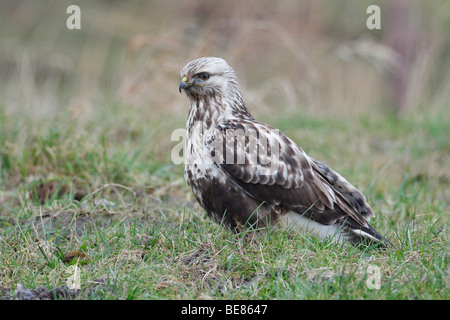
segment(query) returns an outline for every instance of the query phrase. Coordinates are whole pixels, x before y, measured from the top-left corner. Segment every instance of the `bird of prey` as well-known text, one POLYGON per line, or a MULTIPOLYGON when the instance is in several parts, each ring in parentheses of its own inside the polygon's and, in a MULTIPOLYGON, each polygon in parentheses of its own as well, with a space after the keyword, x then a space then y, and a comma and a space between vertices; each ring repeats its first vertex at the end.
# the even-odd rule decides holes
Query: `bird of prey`
POLYGON ((184 91, 190 102, 188 114, 184 154, 185 159, 185 178, 196 199, 209 215, 219 223, 234 231, 238 232, 251 228, 258 229, 273 225, 290 228, 301 232, 309 232, 321 238, 329 237, 340 242, 372 244, 377 243, 383 245, 387 242, 367 221, 374 215, 363 194, 339 174, 323 163, 315 160, 306 154, 295 142, 273 127, 257 120, 250 114, 244 102, 235 71, 222 58, 204 57, 190 62, 182 68, 180 75, 179 92, 184 91))

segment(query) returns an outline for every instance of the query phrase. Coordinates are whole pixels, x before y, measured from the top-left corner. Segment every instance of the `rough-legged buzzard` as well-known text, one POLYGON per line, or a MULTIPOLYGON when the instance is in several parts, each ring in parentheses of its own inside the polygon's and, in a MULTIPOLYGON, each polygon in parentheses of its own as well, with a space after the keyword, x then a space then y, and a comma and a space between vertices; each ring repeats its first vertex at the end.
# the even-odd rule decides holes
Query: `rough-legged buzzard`
POLYGON ((247 227, 260 228, 270 225, 291 226, 292 230, 309 231, 320 237, 332 237, 341 241, 347 240, 352 243, 389 243, 367 223, 374 214, 363 194, 345 179, 326 165, 311 158, 294 142, 276 129, 253 118, 246 107, 240 91, 235 71, 221 58, 205 57, 190 62, 180 72, 179 92, 184 91, 190 100, 185 149, 185 179, 192 189, 195 197, 208 214, 218 222, 235 231, 240 231, 247 227))

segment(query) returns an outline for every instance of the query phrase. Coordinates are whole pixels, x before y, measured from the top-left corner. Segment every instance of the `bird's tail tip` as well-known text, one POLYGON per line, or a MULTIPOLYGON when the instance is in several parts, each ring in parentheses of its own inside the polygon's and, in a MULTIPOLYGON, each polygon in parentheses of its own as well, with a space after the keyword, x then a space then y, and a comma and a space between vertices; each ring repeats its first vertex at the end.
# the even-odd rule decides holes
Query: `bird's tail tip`
POLYGON ((352 234, 352 239, 354 244, 362 244, 366 246, 373 246, 373 247, 386 249, 391 248, 395 248, 395 246, 384 236, 380 234, 371 227, 369 228, 353 229, 351 230, 352 234))

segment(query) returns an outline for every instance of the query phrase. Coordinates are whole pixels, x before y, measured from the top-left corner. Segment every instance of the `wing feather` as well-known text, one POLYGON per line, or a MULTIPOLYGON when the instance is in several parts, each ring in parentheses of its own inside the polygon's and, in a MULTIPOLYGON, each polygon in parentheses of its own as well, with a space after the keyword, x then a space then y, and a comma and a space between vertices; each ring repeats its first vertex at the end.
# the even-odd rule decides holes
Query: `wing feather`
POLYGON ((215 136, 214 143, 205 143, 206 148, 214 151, 214 162, 230 181, 237 185, 246 193, 259 201, 282 206, 304 215, 318 222, 329 225, 345 219, 351 219, 353 224, 366 227, 368 218, 374 214, 362 194, 345 179, 322 163, 311 158, 291 140, 276 129, 256 120, 241 120, 224 120, 210 133, 215 136), (232 163, 226 159, 233 159, 232 163))

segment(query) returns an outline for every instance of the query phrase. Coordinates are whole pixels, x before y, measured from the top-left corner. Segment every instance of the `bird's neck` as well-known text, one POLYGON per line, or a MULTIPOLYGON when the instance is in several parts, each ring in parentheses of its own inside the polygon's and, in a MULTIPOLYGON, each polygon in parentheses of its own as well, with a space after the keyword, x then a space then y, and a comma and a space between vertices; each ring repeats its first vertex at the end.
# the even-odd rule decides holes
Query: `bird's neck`
POLYGON ((190 104, 187 123, 188 128, 193 126, 196 122, 201 121, 203 128, 208 129, 212 126, 217 125, 220 121, 235 119, 253 119, 253 118, 247 109, 240 93, 231 98, 219 96, 206 97, 202 97, 190 99, 190 104))

